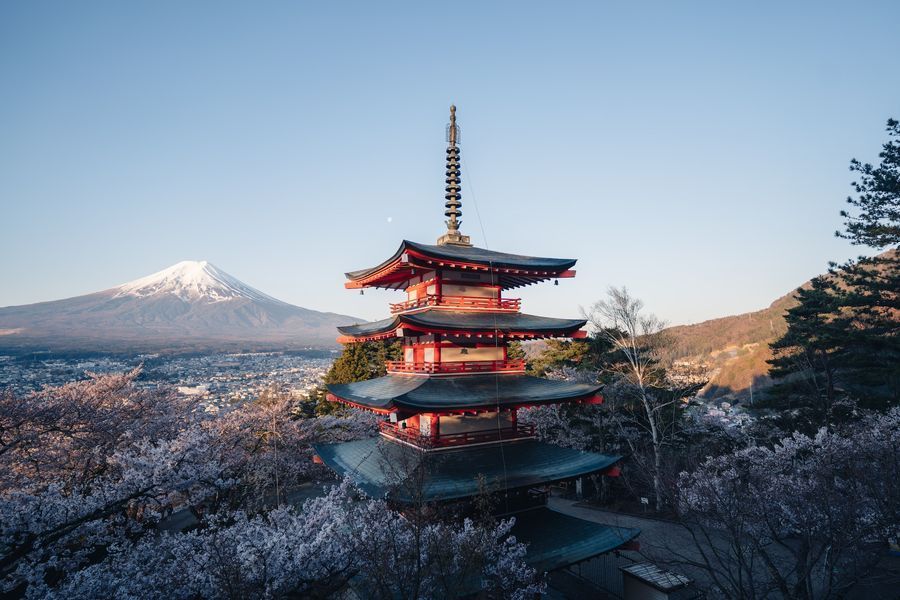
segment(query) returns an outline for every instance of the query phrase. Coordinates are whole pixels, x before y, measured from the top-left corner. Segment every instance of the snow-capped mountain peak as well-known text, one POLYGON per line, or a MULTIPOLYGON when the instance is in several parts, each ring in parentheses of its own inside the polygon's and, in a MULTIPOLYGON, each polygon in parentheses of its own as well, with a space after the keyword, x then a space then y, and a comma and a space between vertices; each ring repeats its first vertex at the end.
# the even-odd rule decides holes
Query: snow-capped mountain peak
POLYGON ((113 289, 115 298, 130 296, 142 298, 153 296, 168 295, 175 296, 185 301, 214 303, 243 298, 258 301, 284 303, 245 284, 207 261, 182 261, 166 269, 142 278, 121 285, 113 289))
POLYGON ((153 274, 113 288, 70 298, 22 306, 0 307, 0 355, 5 348, 17 351, 25 349, 119 352, 194 351, 262 351, 335 346, 336 327, 360 322, 359 318, 307 309, 277 300, 245 284, 206 261, 185 261, 153 274))

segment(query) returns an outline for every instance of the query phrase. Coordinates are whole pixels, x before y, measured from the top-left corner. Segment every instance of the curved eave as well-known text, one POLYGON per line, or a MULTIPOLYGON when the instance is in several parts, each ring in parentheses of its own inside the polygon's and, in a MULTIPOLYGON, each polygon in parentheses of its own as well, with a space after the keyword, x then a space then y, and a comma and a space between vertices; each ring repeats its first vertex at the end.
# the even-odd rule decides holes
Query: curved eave
POLYGON ((483 492, 485 481, 501 489, 521 489, 563 481, 594 473, 606 473, 622 458, 558 447, 532 440, 525 440, 496 445, 458 449, 442 452, 438 458, 400 444, 372 439, 336 444, 314 445, 314 450, 324 463, 341 475, 349 476, 364 491, 372 497, 408 502, 414 498, 429 501, 442 501, 473 497, 483 492), (386 464, 392 465, 394 469, 385 469, 386 464))
MULTIPOLYGON (((554 338, 560 338, 583 339, 587 337, 587 331, 577 330, 568 333, 562 332, 538 331, 517 331, 497 334, 497 338, 503 340, 520 341, 554 338)), ((356 343, 398 338, 397 329, 387 332, 372 334, 348 335, 341 335, 336 338, 337 343, 341 344, 356 343)), ((418 330, 413 328, 409 328, 409 333, 420 335, 437 334, 446 336, 459 334, 460 331, 431 329, 418 330)), ((494 333, 489 332, 477 332, 460 337, 476 339, 494 340, 494 333)), ((403 328, 405 334, 407 328, 403 328)))
POLYGON ((402 329, 404 333, 453 335, 474 338, 483 337, 492 338, 529 339, 555 337, 578 337, 579 330, 586 324, 586 320, 559 319, 507 312, 448 311, 443 309, 428 309, 423 311, 400 314, 383 320, 337 328, 342 335, 339 339, 342 343, 386 339, 399 336, 398 330, 402 329))
MULTIPOLYGON (((432 406, 413 403, 391 401, 381 406, 375 406, 353 401, 329 391, 326 398, 330 401, 344 404, 353 408, 381 415, 388 415, 396 411, 401 418, 406 418, 415 414, 428 413, 440 416, 464 416, 496 411, 498 403, 460 403, 451 407, 436 408, 432 406)), ((572 397, 540 400, 502 403, 498 406, 504 409, 515 409, 536 407, 562 403, 596 405, 603 403, 603 396, 596 392, 572 397)))
POLYGON ((434 377, 418 375, 389 375, 357 383, 327 385, 330 400, 344 403, 355 407, 380 413, 399 412, 406 414, 429 413, 448 415, 495 410, 499 408, 519 408, 560 403, 584 403, 597 404, 603 402, 597 385, 548 380, 522 374, 500 374, 496 375, 467 375, 452 377, 434 377))
POLYGON ((557 570, 621 548, 628 549, 640 534, 640 530, 636 528, 617 527, 585 520, 561 513, 543 507, 517 514, 512 533, 518 541, 525 542, 528 548, 526 560, 540 572, 557 570))
MULTIPOLYGON (((382 334, 391 334, 383 337, 391 337, 396 329, 401 325, 399 317, 395 316, 383 320, 346 326, 337 326, 338 331, 344 336, 362 341, 366 339, 370 339, 369 336, 379 336, 382 334)), ((374 337, 373 339, 378 339, 378 337, 374 337)))
POLYGON ((356 402, 343 398, 332 393, 328 392, 326 395, 327 400, 331 402, 335 402, 344 404, 356 409, 370 412, 381 415, 387 415, 393 412, 392 407, 376 407, 356 402))
POLYGON ((393 256, 375 267, 344 273, 348 280, 344 286, 351 289, 374 287, 389 289, 402 289, 408 280, 424 271, 440 268, 448 268, 495 274, 499 285, 507 290, 555 278, 567 278, 576 275, 571 269, 578 260, 523 256, 497 252, 472 247, 440 246, 420 244, 404 240, 393 256))

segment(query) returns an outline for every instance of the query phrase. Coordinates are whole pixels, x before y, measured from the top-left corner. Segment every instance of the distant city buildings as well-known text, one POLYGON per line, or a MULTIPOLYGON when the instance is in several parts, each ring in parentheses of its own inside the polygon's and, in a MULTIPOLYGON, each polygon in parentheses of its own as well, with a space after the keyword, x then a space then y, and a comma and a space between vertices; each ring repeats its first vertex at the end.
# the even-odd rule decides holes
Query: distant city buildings
POLYGON ((0 389, 11 389, 14 393, 23 394, 48 386, 54 386, 87 378, 89 373, 106 373, 127 371, 143 364, 143 370, 137 384, 146 388, 169 386, 179 395, 198 397, 201 411, 218 412, 238 404, 255 399, 264 391, 273 389, 297 397, 302 397, 319 384, 333 360, 331 356, 308 356, 298 353, 272 353, 215 354, 191 356, 138 355, 133 357, 59 358, 40 360, 26 360, 10 356, 0 356, 0 389))

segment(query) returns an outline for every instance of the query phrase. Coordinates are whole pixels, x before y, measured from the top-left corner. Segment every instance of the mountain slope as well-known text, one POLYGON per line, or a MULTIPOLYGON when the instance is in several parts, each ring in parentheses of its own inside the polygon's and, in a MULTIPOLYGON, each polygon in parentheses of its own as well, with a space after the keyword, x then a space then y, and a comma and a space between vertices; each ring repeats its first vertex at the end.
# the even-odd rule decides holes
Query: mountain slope
POLYGON ((673 340, 673 350, 667 358, 678 366, 705 373, 710 381, 700 395, 709 398, 737 399, 749 396, 751 387, 759 389, 769 385, 767 361, 772 355, 768 345, 783 335, 787 328, 784 316, 786 311, 797 304, 793 291, 775 300, 769 307, 758 311, 715 319, 691 325, 671 327, 666 330, 673 340))
MULTIPOLYGON (((784 317, 787 310, 797 305, 795 290, 776 300, 768 307, 759 311, 707 321, 692 325, 672 327, 666 330, 674 340, 674 347, 667 359, 678 367, 685 367, 685 370, 705 372, 710 382, 700 394, 708 398, 741 399, 749 397, 751 392, 769 385, 767 361, 772 355, 768 345, 782 336, 788 330, 784 317)), ((892 249, 877 255, 882 259, 895 259, 900 250, 892 249)), ((811 285, 807 282, 800 287, 805 288, 811 285)))
POLYGON ((285 303, 247 285, 206 261, 184 261, 164 270, 108 290, 62 300, 19 306, 0 308, 0 348, 11 350, 46 349, 58 351, 137 351, 245 349, 292 349, 310 346, 335 346, 336 327, 361 321, 353 317, 311 310, 285 303))

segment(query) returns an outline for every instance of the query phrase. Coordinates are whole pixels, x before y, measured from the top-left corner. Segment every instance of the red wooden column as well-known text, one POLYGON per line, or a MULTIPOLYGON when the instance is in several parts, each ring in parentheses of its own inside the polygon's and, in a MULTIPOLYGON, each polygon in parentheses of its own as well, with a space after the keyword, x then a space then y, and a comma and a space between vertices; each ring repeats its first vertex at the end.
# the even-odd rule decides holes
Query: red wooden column
POLYGON ((439 417, 435 413, 430 415, 431 423, 431 429, 432 433, 431 435, 432 439, 436 441, 439 439, 440 435, 439 417))
POLYGON ((441 362, 441 346, 442 338, 441 334, 433 334, 434 342, 434 363, 440 366, 441 362))

